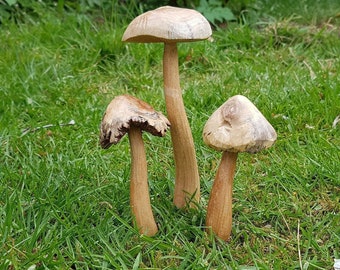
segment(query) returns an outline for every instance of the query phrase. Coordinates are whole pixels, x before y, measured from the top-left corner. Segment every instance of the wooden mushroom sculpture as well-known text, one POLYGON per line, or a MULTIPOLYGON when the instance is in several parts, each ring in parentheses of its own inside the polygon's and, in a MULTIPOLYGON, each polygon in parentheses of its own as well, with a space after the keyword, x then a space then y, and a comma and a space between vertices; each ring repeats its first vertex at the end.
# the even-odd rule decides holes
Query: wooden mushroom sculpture
POLYGON ((166 6, 145 13, 135 18, 128 26, 123 36, 122 40, 128 42, 148 43, 155 42, 164 42, 163 68, 164 84, 164 91, 168 118, 171 124, 171 135, 173 146, 176 171, 174 198, 174 204, 180 208, 186 206, 188 201, 193 208, 199 200, 200 196, 200 186, 197 162, 192 134, 186 114, 180 86, 178 61, 177 42, 190 42, 207 39, 211 36, 212 32, 209 22, 197 11, 189 9, 166 6))
POLYGON ((222 159, 217 171, 211 192, 208 204, 206 222, 207 230, 211 231, 216 235, 223 240, 228 240, 230 236, 232 227, 232 189, 238 152, 244 152, 255 153, 261 150, 269 147, 276 141, 277 135, 274 129, 261 113, 250 100, 241 95, 236 95, 228 100, 212 114, 206 123, 203 133, 204 142, 209 146, 217 150, 223 151, 222 159))
POLYGON ((158 230, 152 211, 150 201, 147 178, 147 166, 145 149, 142 137, 142 131, 146 131, 156 136, 164 136, 170 125, 166 117, 161 113, 156 111, 148 104, 130 95, 122 95, 114 98, 108 106, 101 122, 100 135, 100 145, 105 149, 109 148, 112 144, 117 144, 126 133, 128 133, 131 151, 131 162, 130 189, 130 203, 135 220, 140 233, 145 235, 152 236, 156 234, 158 230))

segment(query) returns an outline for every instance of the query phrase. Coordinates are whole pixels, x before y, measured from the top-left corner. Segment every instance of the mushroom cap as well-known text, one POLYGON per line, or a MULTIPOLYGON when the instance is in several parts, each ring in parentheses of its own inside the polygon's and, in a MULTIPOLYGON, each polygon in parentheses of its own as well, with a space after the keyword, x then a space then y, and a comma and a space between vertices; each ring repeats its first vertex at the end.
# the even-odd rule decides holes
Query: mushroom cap
POLYGON ((135 18, 128 26, 123 35, 122 41, 143 43, 160 42, 185 42, 208 39, 211 36, 212 32, 210 24, 202 14, 195 10, 168 6, 164 6, 144 13, 135 18))
POLYGON ((144 131, 148 132, 155 136, 164 136, 166 132, 170 127, 170 123, 166 117, 160 112, 155 111, 154 108, 145 102, 129 95, 121 95, 116 97, 111 101, 106 110, 102 119, 100 130, 100 144, 102 148, 107 149, 113 144, 117 144, 120 140, 129 130, 131 126, 137 127, 144 131))
POLYGON ((213 113, 206 123, 203 132, 203 138, 205 143, 209 146, 217 150, 233 152, 244 152, 255 153, 269 147, 276 141, 277 135, 274 129, 262 114, 250 100, 241 95, 236 95, 229 99, 213 113))

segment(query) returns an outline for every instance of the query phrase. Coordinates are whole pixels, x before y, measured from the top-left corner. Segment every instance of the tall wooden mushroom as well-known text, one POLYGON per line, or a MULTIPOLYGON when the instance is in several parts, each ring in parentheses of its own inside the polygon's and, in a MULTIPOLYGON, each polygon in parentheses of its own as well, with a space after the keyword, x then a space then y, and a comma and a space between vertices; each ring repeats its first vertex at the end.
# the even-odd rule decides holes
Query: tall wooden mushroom
POLYGON ((198 169, 193 139, 185 110, 180 86, 178 62, 177 42, 189 42, 206 39, 210 37, 212 33, 209 22, 198 12, 194 10, 188 9, 165 6, 145 13, 135 18, 128 26, 123 36, 122 40, 128 42, 148 43, 155 42, 164 42, 164 48, 163 66, 164 84, 164 91, 168 118, 171 124, 171 135, 173 146, 176 171, 176 175, 174 197, 174 204, 180 208, 186 206, 189 201, 191 207, 199 201, 200 195, 200 187, 198 169))
POLYGON ((112 144, 117 144, 126 133, 128 133, 131 151, 131 163, 130 190, 130 202, 133 214, 138 228, 141 234, 152 236, 156 234, 158 230, 152 211, 150 201, 147 178, 147 166, 145 149, 142 137, 142 131, 146 131, 156 136, 164 136, 170 125, 166 117, 161 113, 156 111, 148 104, 130 95, 124 95, 116 97, 111 101, 106 110, 101 123, 100 134, 100 145, 105 149, 109 148, 112 144))
POLYGON ((208 231, 212 230, 218 237, 224 240, 228 240, 230 236, 232 227, 232 189, 238 152, 244 152, 255 153, 269 147, 276 141, 277 135, 274 129, 252 102, 244 96, 237 95, 227 100, 224 104, 215 111, 207 121, 203 131, 203 138, 205 143, 209 146, 217 150, 223 151, 222 158, 216 174, 211 192, 207 210, 206 224, 208 231))

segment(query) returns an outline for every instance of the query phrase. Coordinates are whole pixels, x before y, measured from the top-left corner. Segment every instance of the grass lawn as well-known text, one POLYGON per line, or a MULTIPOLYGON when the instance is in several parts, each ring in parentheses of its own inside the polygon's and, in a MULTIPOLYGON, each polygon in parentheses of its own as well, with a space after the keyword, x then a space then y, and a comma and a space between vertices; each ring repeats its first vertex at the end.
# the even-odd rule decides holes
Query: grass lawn
POLYGON ((227 28, 214 30, 212 42, 206 41, 179 45, 179 61, 183 96, 196 147, 201 183, 201 201, 197 210, 178 210, 172 204, 175 174, 170 135, 160 138, 143 134, 147 152, 151 202, 159 230, 155 237, 140 236, 134 227, 129 202, 130 151, 127 138, 106 151, 99 148, 99 126, 106 107, 114 96, 127 93, 152 104, 155 109, 165 112, 162 75, 162 44, 122 44, 121 38, 126 26, 132 17, 114 14, 113 19, 70 13, 61 14, 48 10, 38 19, 19 24, 9 23, 0 26, 0 269, 332 269, 334 258, 340 258, 340 124, 335 121, 340 112, 340 4, 338 0, 312 1, 285 1, 257 0, 248 11, 238 15, 243 18, 243 23, 230 23, 227 28), (233 193, 233 227, 231 241, 226 243, 205 234, 205 217, 209 194, 221 154, 203 145, 202 130, 207 119, 226 99, 237 94, 245 95, 257 106, 277 131, 278 139, 273 147, 259 154, 239 154, 233 193), (72 119, 76 124, 67 125, 72 119))

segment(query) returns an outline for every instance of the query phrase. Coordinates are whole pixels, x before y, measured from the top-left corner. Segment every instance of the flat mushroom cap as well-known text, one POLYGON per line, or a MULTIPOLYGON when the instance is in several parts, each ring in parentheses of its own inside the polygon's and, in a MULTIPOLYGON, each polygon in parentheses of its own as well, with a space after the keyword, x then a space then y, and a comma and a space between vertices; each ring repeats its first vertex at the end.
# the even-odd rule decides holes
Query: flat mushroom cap
POLYGON ((113 144, 117 144, 120 140, 129 130, 131 126, 137 127, 156 136, 164 136, 170 125, 170 123, 166 117, 160 112, 155 111, 150 105, 130 95, 122 95, 114 98, 108 106, 105 112, 101 123, 100 134, 100 144, 102 148, 107 149, 113 144))
POLYGON ((207 121, 203 131, 203 138, 205 143, 209 146, 217 150, 233 152, 244 152, 255 153, 269 147, 276 141, 277 135, 274 129, 262 114, 250 100, 241 95, 237 95, 227 100, 224 104, 215 111, 207 121))
POLYGON ((133 42, 147 43, 156 42, 185 42, 208 39, 211 36, 212 32, 210 24, 202 14, 195 10, 168 6, 164 6, 144 13, 135 18, 128 26, 123 35, 122 41, 133 42))

